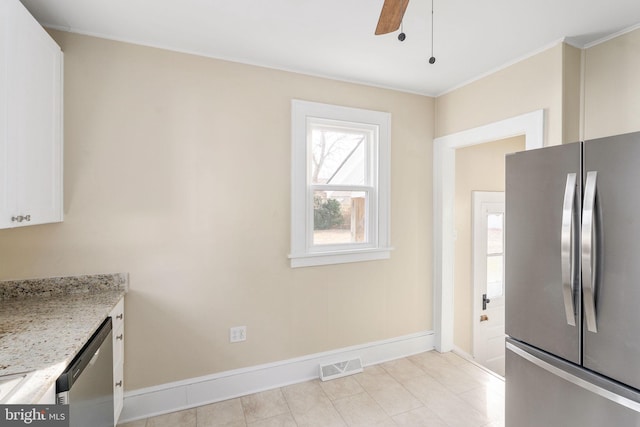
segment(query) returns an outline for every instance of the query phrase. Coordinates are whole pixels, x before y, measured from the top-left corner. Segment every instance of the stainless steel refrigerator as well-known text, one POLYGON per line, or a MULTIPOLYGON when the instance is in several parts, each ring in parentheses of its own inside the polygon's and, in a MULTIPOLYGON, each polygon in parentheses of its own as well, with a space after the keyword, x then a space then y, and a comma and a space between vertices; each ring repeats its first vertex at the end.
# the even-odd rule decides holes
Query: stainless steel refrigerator
POLYGON ((601 427, 640 426, 640 132, 511 154, 506 158, 505 232, 506 360, 506 427, 601 427))

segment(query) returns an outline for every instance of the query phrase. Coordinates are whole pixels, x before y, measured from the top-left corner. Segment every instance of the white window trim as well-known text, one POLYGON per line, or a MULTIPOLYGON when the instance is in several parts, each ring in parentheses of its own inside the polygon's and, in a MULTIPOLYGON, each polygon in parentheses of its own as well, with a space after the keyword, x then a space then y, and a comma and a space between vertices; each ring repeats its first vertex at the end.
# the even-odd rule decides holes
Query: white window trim
POLYGON ((390 257, 390 179, 390 127, 391 117, 389 113, 331 105, 299 100, 292 100, 292 141, 291 206, 291 252, 289 256, 292 268, 375 260, 386 259, 390 257), (334 249, 320 252, 317 247, 311 248, 309 226, 313 227, 312 214, 307 208, 311 196, 308 184, 307 155, 307 117, 309 117, 368 124, 378 126, 377 184, 377 210, 375 236, 366 248, 334 249))

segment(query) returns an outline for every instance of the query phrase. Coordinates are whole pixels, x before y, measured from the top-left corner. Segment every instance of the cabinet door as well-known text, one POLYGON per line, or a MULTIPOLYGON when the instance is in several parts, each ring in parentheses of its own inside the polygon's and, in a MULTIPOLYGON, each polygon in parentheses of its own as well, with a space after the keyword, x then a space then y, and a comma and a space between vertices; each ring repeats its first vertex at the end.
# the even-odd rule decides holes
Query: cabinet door
POLYGON ((17 171, 15 162, 10 160, 10 157, 16 155, 9 151, 10 147, 9 141, 8 118, 8 113, 10 104, 8 91, 10 86, 8 80, 10 61, 9 62, 11 31, 13 26, 12 19, 15 6, 10 1, 0 1, 0 228, 4 228, 11 227, 11 213, 16 211, 15 183, 14 180, 17 171))
POLYGON ((46 32, 18 1, 6 4, 3 64, 6 84, 5 111, 4 155, 2 165, 6 192, 2 201, 2 215, 0 226, 20 226, 62 221, 62 53, 57 45, 46 32))

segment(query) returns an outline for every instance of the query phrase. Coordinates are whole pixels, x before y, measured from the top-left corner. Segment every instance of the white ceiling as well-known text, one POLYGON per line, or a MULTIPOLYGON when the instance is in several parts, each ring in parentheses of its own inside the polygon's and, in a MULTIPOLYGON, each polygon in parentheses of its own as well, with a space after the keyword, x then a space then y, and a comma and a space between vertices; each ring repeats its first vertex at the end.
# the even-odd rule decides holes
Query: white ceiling
POLYGON ((380 36, 373 36, 383 0, 52 0, 21 0, 43 26, 80 33, 229 60, 434 96, 444 93, 563 40, 581 47, 640 24, 640 0, 434 0, 434 54, 438 61, 432 65, 427 62, 431 54, 431 0, 410 0, 404 19, 405 42, 398 42, 396 33, 380 36))

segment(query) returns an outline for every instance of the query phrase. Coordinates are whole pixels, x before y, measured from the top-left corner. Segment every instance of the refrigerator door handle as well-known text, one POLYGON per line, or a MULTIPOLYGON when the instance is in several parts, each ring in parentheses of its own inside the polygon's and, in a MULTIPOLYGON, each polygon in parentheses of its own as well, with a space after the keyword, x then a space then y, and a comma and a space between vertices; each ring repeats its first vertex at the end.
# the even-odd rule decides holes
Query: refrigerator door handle
MULTIPOLYGON (((567 369, 567 362, 563 361, 555 361, 553 356, 547 356, 546 360, 537 355, 533 352, 520 347, 509 341, 509 338, 506 343, 506 350, 559 378, 583 389, 624 407, 636 412, 640 412, 640 402, 632 397, 638 392, 622 393, 619 390, 620 386, 616 386, 611 380, 601 380, 596 382, 592 379, 586 378, 580 374, 581 369, 571 368, 567 369)), ((595 374, 591 374, 592 378, 598 376, 595 374)), ((532 383, 526 386, 532 387, 532 383)), ((507 384, 509 383, 509 379, 507 379, 507 384)))
POLYGON ((584 308, 587 327, 588 331, 597 333, 595 299, 595 281, 596 275, 594 259, 595 247, 595 243, 593 240, 595 223, 594 218, 596 193, 597 171, 588 171, 586 179, 583 208, 581 238, 582 244, 582 285, 584 308))
POLYGON ((575 316, 576 316, 574 293, 574 277, 575 271, 573 271, 574 239, 574 222, 573 220, 574 214, 576 187, 576 173, 569 173, 567 176, 564 196, 562 216, 561 241, 561 258, 562 288, 567 325, 576 326, 575 316))

